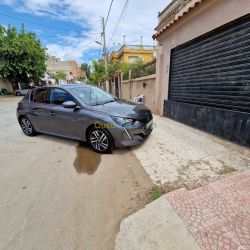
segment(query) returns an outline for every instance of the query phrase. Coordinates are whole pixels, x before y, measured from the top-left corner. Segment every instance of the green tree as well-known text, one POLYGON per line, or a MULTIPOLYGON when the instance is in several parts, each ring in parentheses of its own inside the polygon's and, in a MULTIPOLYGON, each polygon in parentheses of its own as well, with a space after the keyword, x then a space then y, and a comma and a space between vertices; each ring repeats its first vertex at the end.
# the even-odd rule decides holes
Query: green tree
POLYGON ((81 63, 81 68, 80 66, 81 70, 85 71, 87 77, 88 79, 91 73, 91 65, 87 64, 88 63, 83 63, 82 65, 81 63))
POLYGON ((130 70, 134 70, 143 66, 143 61, 139 60, 137 62, 130 64, 126 64, 115 61, 108 63, 107 74, 105 70, 105 65, 103 60, 97 61, 94 60, 92 63, 92 67, 91 68, 92 70, 88 79, 89 83, 99 86, 103 83, 109 78, 114 75, 114 73, 118 71, 122 71, 123 72, 125 77, 124 79, 128 79, 129 71, 130 70))
POLYGON ((93 62, 92 60, 92 71, 89 77, 89 79, 90 83, 94 84, 98 86, 100 86, 107 78, 107 74, 106 74, 104 61, 98 61, 94 60, 93 62))
POLYGON ((109 77, 113 76, 115 72, 120 71, 118 70, 122 70, 122 66, 123 66, 120 62, 114 61, 112 63, 111 61, 108 65, 108 71, 107 69, 108 75, 109 77))
POLYGON ((13 27, 9 26, 6 28, 0 25, 0 78, 8 80, 12 83, 14 89, 17 88, 17 82, 23 82, 28 83, 31 81, 37 82, 43 77, 46 69, 45 63, 47 58, 46 49, 40 42, 34 33, 30 32, 26 32, 23 25, 22 26, 19 32, 13 27))

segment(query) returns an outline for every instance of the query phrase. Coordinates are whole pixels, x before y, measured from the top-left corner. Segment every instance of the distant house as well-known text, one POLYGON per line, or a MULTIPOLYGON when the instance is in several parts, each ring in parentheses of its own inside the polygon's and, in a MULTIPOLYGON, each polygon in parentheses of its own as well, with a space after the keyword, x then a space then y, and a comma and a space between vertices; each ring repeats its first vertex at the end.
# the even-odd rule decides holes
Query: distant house
POLYGON ((158 24, 154 37, 158 42, 160 48, 157 60, 156 102, 155 109, 161 114, 184 123, 244 145, 250 145, 250 72, 249 68, 250 44, 250 0, 173 0, 158 16, 158 24))
POLYGON ((56 83, 54 78, 49 74, 46 72, 45 71, 44 76, 41 80, 42 85, 46 85, 55 84, 56 83))
POLYGON ((84 79, 86 79, 87 78, 86 73, 85 71, 81 70, 81 69, 77 64, 75 61, 71 60, 67 61, 71 67, 72 71, 72 74, 75 80, 84 79))
POLYGON ((46 61, 47 71, 52 76, 59 72, 63 72, 66 74, 66 78, 65 81, 68 82, 73 82, 82 78, 86 78, 86 73, 80 69, 80 68, 75 61, 72 60, 68 61, 62 61, 54 56, 50 56, 46 61))
POLYGON ((137 61, 141 61, 145 63, 152 61, 154 58, 156 53, 156 49, 154 46, 136 45, 124 45, 118 50, 120 51, 113 51, 110 55, 108 59, 109 62, 116 61, 120 61, 118 62, 128 64, 132 63, 136 63, 137 61))

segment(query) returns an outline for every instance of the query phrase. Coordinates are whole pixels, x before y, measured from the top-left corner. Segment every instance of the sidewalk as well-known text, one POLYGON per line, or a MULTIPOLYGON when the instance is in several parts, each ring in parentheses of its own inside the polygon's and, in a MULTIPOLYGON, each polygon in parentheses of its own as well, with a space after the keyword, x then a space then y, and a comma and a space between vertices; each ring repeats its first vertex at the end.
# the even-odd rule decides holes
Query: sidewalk
POLYGON ((179 250, 195 250, 200 248, 206 250, 214 249, 219 250, 231 249, 244 250, 250 249, 250 170, 247 170, 202 187, 189 191, 183 188, 167 194, 150 204, 143 209, 123 220, 120 227, 120 231, 116 238, 116 250, 135 250, 139 249, 166 250, 172 249, 179 250))
POLYGON ((167 192, 173 191, 180 188, 185 187, 190 190, 204 185, 236 172, 248 169, 250 166, 250 149, 230 142, 177 122, 164 117, 154 116, 155 128, 143 145, 132 150, 141 163, 155 184, 161 184, 167 192))
POLYGON ((120 231, 117 235, 115 250, 168 250, 172 249, 181 250, 198 250, 200 249, 198 245, 187 228, 181 220, 166 198, 163 195, 162 197, 151 203, 144 208, 133 214, 121 222, 120 231))

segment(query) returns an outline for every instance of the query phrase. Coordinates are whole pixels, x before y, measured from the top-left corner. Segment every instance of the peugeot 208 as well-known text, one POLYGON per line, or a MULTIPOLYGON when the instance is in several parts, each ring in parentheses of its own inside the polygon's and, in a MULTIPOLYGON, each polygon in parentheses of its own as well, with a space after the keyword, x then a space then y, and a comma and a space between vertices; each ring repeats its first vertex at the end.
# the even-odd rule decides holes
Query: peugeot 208
POLYGON ((19 102, 17 110, 17 119, 24 133, 29 136, 34 136, 39 132, 88 142, 91 147, 97 152, 106 153, 111 152, 114 147, 125 147, 140 144, 151 132, 153 128, 153 118, 150 110, 143 105, 128 101, 120 100, 99 88, 91 85, 85 84, 78 85, 74 84, 60 85, 46 87, 39 87, 28 92, 28 94, 19 102))

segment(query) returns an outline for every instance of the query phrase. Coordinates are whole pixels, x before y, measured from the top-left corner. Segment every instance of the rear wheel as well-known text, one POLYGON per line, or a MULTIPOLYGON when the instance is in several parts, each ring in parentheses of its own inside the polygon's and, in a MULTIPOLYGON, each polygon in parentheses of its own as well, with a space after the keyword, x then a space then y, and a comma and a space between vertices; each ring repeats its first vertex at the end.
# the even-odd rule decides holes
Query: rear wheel
POLYGON ((18 90, 18 92, 16 92, 16 96, 21 96, 21 94, 18 90))
POLYGON ((36 132, 33 127, 30 121, 25 117, 21 117, 19 121, 21 127, 24 133, 29 136, 33 136, 36 135, 36 132))
POLYGON ((88 137, 88 142, 93 149, 97 152, 102 153, 108 153, 112 152, 113 148, 113 140, 111 136, 107 131, 102 129, 93 128, 89 130, 88 137))

